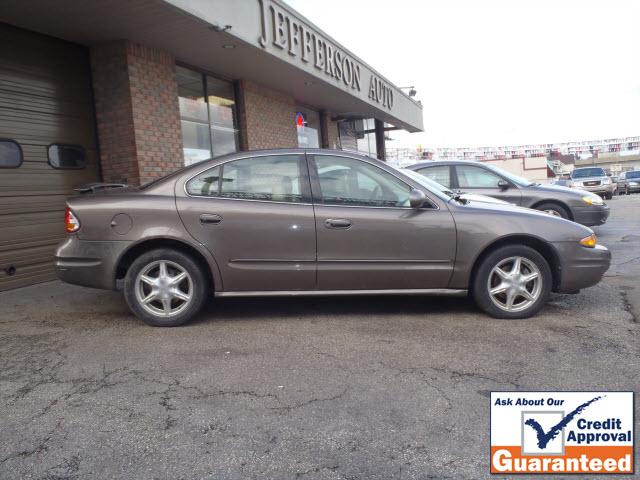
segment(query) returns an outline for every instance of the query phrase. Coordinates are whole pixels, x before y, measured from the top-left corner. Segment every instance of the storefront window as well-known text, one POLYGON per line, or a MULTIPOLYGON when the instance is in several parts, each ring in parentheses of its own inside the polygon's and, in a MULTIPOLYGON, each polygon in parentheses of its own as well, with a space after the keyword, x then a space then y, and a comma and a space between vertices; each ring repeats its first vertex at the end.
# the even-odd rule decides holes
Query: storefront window
POLYGON ((320 117, 319 112, 312 110, 302 106, 298 105, 296 109, 295 121, 297 130, 298 142, 298 147, 303 148, 319 148, 320 142, 320 117))
POLYGON ((340 138, 342 149, 357 152, 377 159, 377 150, 375 132, 375 119, 361 119, 341 122, 339 130, 340 138))
POLYGON ((232 83, 215 78, 177 65, 177 75, 179 102, 183 140, 184 162, 187 166, 214 157, 237 151, 238 147, 238 134, 235 107, 235 101, 232 83))

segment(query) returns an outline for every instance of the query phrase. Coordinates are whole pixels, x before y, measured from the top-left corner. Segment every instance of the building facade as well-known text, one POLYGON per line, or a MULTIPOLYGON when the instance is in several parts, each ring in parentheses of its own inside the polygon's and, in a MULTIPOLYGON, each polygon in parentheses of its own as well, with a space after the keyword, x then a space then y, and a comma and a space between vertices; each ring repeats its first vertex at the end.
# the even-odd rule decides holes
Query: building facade
POLYGON ((279 0, 69 0, 62 3, 54 0, 6 0, 0 8, 0 218, 0 291, 52 279, 52 255, 55 245, 64 237, 63 216, 65 198, 80 186, 93 182, 121 182, 137 186, 196 162, 235 151, 285 147, 316 147, 355 150, 384 160, 384 134, 391 129, 422 131, 422 106, 347 49, 279 0))

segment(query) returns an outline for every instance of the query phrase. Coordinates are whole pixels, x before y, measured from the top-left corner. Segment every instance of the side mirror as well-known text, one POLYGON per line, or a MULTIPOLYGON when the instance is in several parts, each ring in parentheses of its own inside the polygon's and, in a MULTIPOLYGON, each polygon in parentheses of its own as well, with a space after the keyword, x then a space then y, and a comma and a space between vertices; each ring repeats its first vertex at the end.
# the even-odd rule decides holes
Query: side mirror
POLYGON ((502 191, 507 190, 510 186, 509 182, 508 182, 505 180, 502 179, 498 181, 497 185, 502 191))
POLYGON ((411 208, 419 209, 423 206, 426 201, 426 196, 424 192, 415 188, 410 191, 409 202, 411 208))

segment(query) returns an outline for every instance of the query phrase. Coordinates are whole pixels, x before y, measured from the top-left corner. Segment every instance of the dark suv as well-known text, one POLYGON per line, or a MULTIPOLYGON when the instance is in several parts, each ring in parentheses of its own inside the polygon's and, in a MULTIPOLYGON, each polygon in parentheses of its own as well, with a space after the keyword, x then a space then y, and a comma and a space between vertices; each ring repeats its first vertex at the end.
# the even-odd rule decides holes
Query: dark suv
POLYGON ((512 174, 493 165, 470 161, 427 161, 407 167, 451 189, 491 196, 521 206, 539 210, 589 226, 604 224, 609 216, 609 208, 598 195, 582 190, 553 185, 542 185, 512 174))

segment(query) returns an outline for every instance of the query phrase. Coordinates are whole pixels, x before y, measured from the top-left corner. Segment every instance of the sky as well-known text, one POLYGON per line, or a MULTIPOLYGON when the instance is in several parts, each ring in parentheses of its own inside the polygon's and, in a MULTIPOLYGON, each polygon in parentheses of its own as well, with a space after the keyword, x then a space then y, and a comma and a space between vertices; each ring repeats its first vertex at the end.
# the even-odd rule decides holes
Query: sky
POLYGON ((446 147, 515 145, 590 140, 640 135, 640 0, 284 0, 291 6, 399 87, 414 85, 424 109, 424 133, 392 132, 388 147, 446 147))

